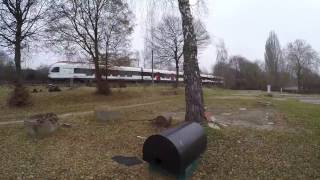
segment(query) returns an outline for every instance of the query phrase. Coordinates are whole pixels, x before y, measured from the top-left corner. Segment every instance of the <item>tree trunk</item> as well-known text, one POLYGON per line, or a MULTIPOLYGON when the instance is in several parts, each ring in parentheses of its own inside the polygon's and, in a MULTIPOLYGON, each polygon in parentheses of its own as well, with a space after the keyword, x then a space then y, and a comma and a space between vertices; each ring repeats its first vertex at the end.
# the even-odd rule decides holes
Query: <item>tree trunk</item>
POLYGON ((298 88, 298 92, 301 92, 302 88, 302 79, 301 70, 300 67, 297 71, 297 80, 298 88))
POLYGON ((15 53, 14 57, 16 72, 16 78, 15 78, 17 82, 16 83, 20 84, 22 80, 22 76, 21 59, 21 46, 22 26, 20 22, 17 22, 17 29, 15 37, 15 53))
POLYGON ((108 53, 106 50, 106 54, 105 57, 106 55, 105 60, 105 71, 106 81, 108 81, 108 60, 109 56, 108 58, 108 53))
POLYGON ((179 82, 179 60, 178 56, 178 52, 177 48, 178 50, 177 46, 176 49, 174 53, 175 54, 175 58, 176 70, 176 77, 175 88, 178 88, 179 82))
POLYGON ((99 59, 97 57, 93 57, 94 61, 95 71, 95 76, 97 85, 97 89, 99 87, 98 84, 102 82, 101 72, 100 70, 99 63, 99 59))
POLYGON ((16 79, 17 83, 21 83, 22 79, 21 75, 22 77, 21 62, 21 42, 17 41, 16 40, 15 47, 15 53, 14 57, 16 72, 16 79))
POLYGON ((184 48, 183 46, 184 54, 184 74, 185 88, 186 110, 186 114, 185 121, 193 121, 200 122, 204 120, 204 108, 203 95, 201 81, 200 72, 198 64, 197 55, 197 45, 195 33, 193 24, 193 20, 189 2, 189 0, 178 0, 179 4, 179 8, 181 15, 182 19, 182 23, 184 38, 184 48))
POLYGON ((96 27, 95 32, 94 51, 94 58, 93 56, 95 67, 95 72, 97 84, 97 91, 99 94, 108 95, 111 93, 110 88, 107 81, 103 81, 101 72, 99 64, 100 64, 100 56, 98 42, 98 30, 96 27))
POLYGON ((176 63, 176 77, 175 88, 178 88, 179 82, 179 65, 177 60, 176 63))
POLYGON ((106 42, 105 57, 105 72, 106 76, 105 74, 106 78, 106 81, 108 81, 108 61, 109 57, 108 48, 108 42, 106 42))

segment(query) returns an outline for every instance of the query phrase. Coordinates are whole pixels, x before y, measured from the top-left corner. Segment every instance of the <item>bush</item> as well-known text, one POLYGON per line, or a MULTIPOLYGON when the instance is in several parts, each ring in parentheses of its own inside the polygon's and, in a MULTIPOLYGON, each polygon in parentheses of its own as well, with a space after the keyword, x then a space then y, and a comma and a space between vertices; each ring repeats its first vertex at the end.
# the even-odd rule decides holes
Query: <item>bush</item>
POLYGON ((97 84, 97 93, 103 95, 109 95, 111 94, 111 90, 108 82, 104 81, 103 81, 97 84))
POLYGON ((8 105, 11 107, 21 107, 26 106, 31 104, 31 98, 29 92, 23 85, 19 83, 14 85, 14 89, 12 93, 10 95, 8 101, 8 105))
POLYGON ((119 82, 119 88, 127 88, 127 84, 124 82, 119 82))
POLYGON ((268 93, 264 95, 267 97, 273 97, 273 94, 272 93, 268 93))

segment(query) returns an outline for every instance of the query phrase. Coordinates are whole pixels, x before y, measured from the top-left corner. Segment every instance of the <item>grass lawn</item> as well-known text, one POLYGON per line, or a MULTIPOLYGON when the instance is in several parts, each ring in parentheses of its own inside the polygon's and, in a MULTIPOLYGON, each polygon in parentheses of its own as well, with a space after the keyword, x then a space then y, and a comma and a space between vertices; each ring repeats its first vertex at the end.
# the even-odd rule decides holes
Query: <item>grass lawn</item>
MULTIPOLYGON (((95 88, 83 87, 70 90, 65 88, 62 93, 60 92, 49 93, 44 87, 40 88, 45 92, 32 94, 31 93, 33 105, 29 107, 25 108, 10 108, 6 106, 7 95, 8 95, 10 91, 7 87, 4 87, 0 89, 0 121, 7 121, 21 119, 28 117, 35 114, 40 113, 51 112, 59 114, 74 112, 79 112, 93 110, 95 107, 103 105, 111 105, 118 106, 132 104, 136 104, 154 101, 159 101, 163 99, 161 96, 161 92, 166 90, 166 87, 159 87, 156 92, 150 88, 138 87, 131 87, 127 89, 113 89, 113 93, 112 96, 107 96, 99 95, 95 94, 95 88)), ((29 87, 30 91, 34 88, 29 87)), ((184 97, 181 94, 180 99, 184 97)), ((181 92, 183 91, 179 90, 181 92)))
MULTIPOLYGON (((1 107, 0 112, 0 121, 10 121, 20 119, 39 112, 54 112, 60 114, 74 112, 92 111, 96 106, 107 105, 116 106, 137 104, 155 101, 162 101, 158 104, 137 107, 133 109, 125 109, 121 111, 123 117, 120 121, 103 124, 96 122, 93 114, 79 116, 75 115, 60 120, 72 124, 72 128, 68 129, 61 128, 52 136, 41 139, 35 139, 27 136, 22 125, 12 125, 0 126, 0 179, 175 179, 171 176, 150 172, 146 163, 129 168, 118 164, 112 161, 112 157, 118 155, 142 157, 142 147, 144 140, 136 137, 141 136, 146 137, 163 130, 152 126, 148 120, 162 113, 169 112, 175 112, 179 115, 174 119, 174 125, 183 120, 184 102, 183 89, 179 89, 179 94, 174 96, 163 95, 162 91, 167 91, 169 87, 158 87, 154 89, 150 87, 132 87, 121 90, 114 89, 112 96, 107 97, 95 95, 93 88, 82 88, 55 93, 45 93, 33 94, 33 106, 22 109, 10 109, 5 106, 5 100, 9 90, 3 86, 0 90, 1 107)), ((249 109, 262 108, 261 101, 271 101, 273 110, 280 114, 288 130, 262 130, 233 126, 229 126, 220 130, 216 130, 206 127, 208 138, 208 149, 200 160, 198 168, 192 179, 320 179, 320 105, 311 105, 292 100, 280 101, 254 94, 248 97, 240 97, 238 91, 215 89, 205 89, 205 99, 207 108, 217 113, 228 111, 237 111, 241 106, 249 109)))

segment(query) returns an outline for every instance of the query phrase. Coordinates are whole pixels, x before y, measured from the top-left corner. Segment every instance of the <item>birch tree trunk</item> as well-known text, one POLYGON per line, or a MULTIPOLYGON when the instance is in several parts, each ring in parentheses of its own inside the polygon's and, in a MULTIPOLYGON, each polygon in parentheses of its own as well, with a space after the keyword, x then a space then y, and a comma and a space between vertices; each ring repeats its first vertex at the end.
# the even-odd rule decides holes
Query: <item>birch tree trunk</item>
POLYGON ((203 95, 201 81, 200 72, 198 64, 197 53, 198 53, 197 48, 197 44, 195 32, 193 24, 193 19, 191 11, 190 6, 189 0, 178 0, 180 13, 182 18, 182 25, 184 37, 184 49, 183 47, 184 55, 184 74, 185 88, 186 110, 186 114, 185 121, 193 121, 200 122, 204 120, 204 108, 203 95))

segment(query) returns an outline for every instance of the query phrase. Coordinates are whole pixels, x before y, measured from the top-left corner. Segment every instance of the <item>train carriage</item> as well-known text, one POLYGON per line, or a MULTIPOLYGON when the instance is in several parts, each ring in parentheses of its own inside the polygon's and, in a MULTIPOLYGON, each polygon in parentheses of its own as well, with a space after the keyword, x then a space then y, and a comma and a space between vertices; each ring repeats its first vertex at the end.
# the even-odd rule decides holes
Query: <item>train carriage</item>
MULTIPOLYGON (((172 83, 176 82, 176 71, 160 70, 154 68, 152 77, 152 69, 132 67, 115 66, 108 68, 108 72, 103 68, 101 68, 103 78, 106 78, 107 73, 107 79, 112 82, 113 81, 138 82, 151 82, 153 77, 154 82, 168 83, 172 83)), ((90 81, 94 80, 95 76, 94 71, 94 65, 86 63, 61 62, 60 62, 57 62, 50 67, 48 76, 50 80, 59 81, 63 81, 72 79, 77 81, 90 81)), ((205 74, 201 74, 202 83, 212 85, 223 85, 223 78, 211 75, 205 74)), ((179 72, 179 82, 184 82, 183 72, 179 72)))

